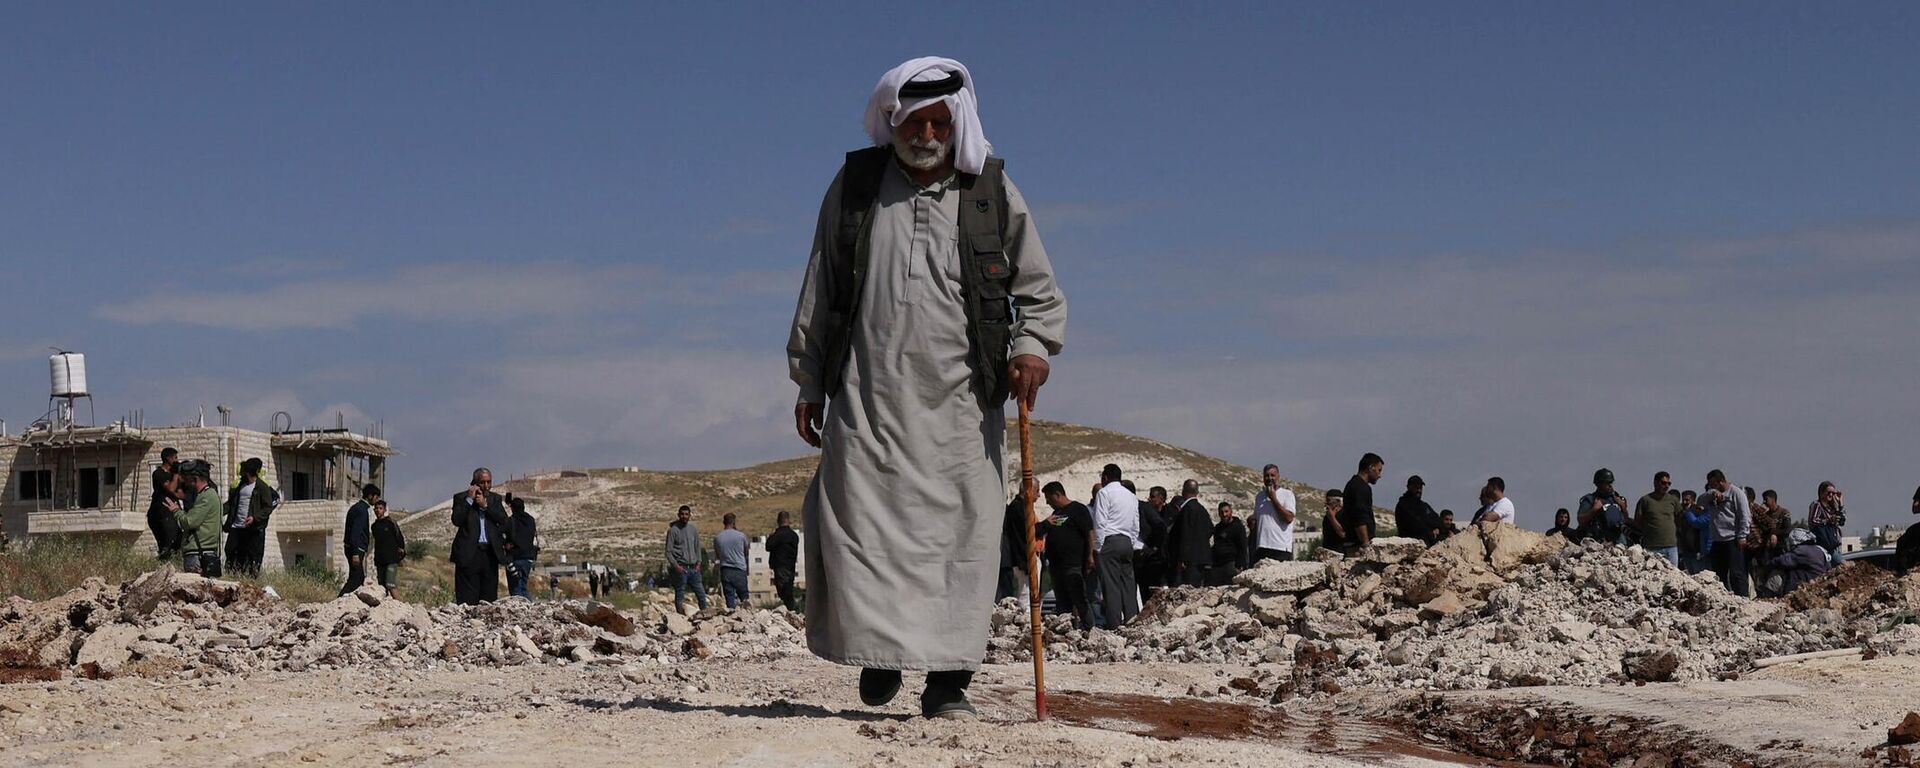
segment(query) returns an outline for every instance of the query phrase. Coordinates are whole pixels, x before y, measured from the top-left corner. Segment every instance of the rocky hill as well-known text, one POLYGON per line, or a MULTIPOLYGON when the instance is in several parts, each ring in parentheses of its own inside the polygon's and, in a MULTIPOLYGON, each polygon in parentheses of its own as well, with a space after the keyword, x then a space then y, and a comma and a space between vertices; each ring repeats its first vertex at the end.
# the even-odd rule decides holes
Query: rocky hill
MULTIPOLYGON (((735 469, 696 471, 659 471, 631 468, 570 470, 541 474, 500 484, 496 489, 525 498, 540 523, 547 561, 560 555, 614 563, 628 569, 653 567, 660 562, 662 531, 682 503, 693 506, 696 523, 708 539, 720 529, 719 518, 730 511, 738 516, 740 528, 753 537, 771 532, 778 511, 799 512, 818 459, 814 455, 735 469)), ((1175 492, 1186 478, 1198 480, 1210 511, 1221 501, 1231 501, 1245 515, 1260 484, 1257 470, 1145 438, 1090 427, 1037 420, 1032 427, 1037 481, 1061 481, 1073 498, 1085 500, 1103 464, 1117 463, 1143 494, 1157 484, 1175 492)), ((409 537, 442 543, 447 535, 448 502, 402 519, 409 537)), ((1283 484, 1297 493, 1307 526, 1315 525, 1323 511, 1321 490, 1283 478, 1283 484)), ((1017 489, 1020 474, 1017 431, 1009 422, 1008 455, 1009 498, 1017 489)))

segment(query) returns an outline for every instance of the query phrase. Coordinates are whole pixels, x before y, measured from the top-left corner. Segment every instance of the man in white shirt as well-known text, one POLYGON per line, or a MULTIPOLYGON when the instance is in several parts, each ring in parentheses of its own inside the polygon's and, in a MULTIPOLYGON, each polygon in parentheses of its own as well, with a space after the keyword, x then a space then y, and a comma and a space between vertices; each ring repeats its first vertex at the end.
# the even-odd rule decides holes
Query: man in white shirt
POLYGON ((1515 507, 1505 494, 1505 486, 1503 478, 1495 476, 1488 479, 1485 491, 1490 500, 1484 508, 1480 518, 1481 522, 1499 522, 1517 526, 1515 507))
POLYGON ((1099 547, 1095 568, 1102 591, 1102 614, 1107 630, 1115 630, 1139 613, 1139 599, 1133 564, 1134 551, 1143 546, 1139 530, 1139 497, 1121 484, 1121 469, 1112 463, 1102 469, 1101 486, 1095 497, 1092 512, 1095 540, 1099 547))
POLYGON ((1279 485, 1279 471, 1277 465, 1269 464, 1262 469, 1263 487, 1256 495, 1252 520, 1254 549, 1252 560, 1256 566, 1262 559, 1293 560, 1294 536, 1297 504, 1294 492, 1279 485))

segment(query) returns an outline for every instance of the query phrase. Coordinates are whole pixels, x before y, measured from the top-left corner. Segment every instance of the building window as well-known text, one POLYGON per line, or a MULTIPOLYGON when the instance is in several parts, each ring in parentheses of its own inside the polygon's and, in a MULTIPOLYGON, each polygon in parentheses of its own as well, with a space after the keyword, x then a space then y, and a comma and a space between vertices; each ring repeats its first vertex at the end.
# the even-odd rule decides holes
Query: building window
POLYGON ((50 500, 52 496, 52 469, 41 469, 39 470, 23 470, 19 472, 18 493, 18 500, 50 500))
POLYGON ((104 487, 110 487, 117 486, 118 482, 118 478, 117 467, 103 467, 101 470, 101 485, 104 487))
POLYGON ((290 491, 290 500, 296 501, 313 500, 312 477, 310 473, 296 471, 291 474, 290 491))

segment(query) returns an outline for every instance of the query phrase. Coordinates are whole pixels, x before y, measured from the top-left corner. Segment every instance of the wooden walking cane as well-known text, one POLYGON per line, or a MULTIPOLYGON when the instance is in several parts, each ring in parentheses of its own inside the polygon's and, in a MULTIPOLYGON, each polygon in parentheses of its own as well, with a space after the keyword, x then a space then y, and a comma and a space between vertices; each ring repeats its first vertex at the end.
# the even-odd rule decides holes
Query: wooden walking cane
POLYGON ((1022 467, 1022 494, 1026 510, 1027 571, 1030 597, 1030 620, 1032 635, 1032 653, 1034 670, 1036 719, 1042 721, 1047 720, 1047 705, 1045 692, 1044 627, 1042 620, 1042 602, 1035 531, 1038 521, 1035 515, 1036 483, 1034 475, 1031 442, 1029 408, 1026 400, 1020 400, 1018 405, 1019 433, 1022 467))

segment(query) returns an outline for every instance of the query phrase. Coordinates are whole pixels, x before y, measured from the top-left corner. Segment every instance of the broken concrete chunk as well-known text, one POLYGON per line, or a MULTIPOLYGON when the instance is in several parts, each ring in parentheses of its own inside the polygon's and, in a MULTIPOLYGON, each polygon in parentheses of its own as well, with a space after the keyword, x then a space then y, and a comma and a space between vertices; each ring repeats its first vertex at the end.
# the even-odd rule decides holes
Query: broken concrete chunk
POLYGON ((1234 579, 1234 584, 1268 593, 1293 594, 1307 592, 1323 586, 1327 579, 1327 566, 1321 563, 1271 560, 1264 560, 1254 567, 1239 573, 1234 579))

